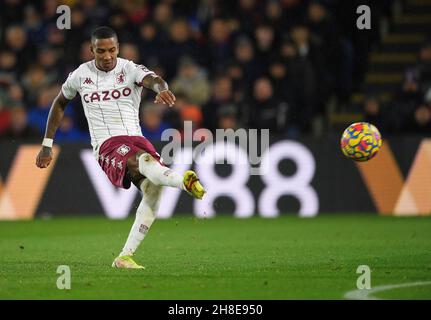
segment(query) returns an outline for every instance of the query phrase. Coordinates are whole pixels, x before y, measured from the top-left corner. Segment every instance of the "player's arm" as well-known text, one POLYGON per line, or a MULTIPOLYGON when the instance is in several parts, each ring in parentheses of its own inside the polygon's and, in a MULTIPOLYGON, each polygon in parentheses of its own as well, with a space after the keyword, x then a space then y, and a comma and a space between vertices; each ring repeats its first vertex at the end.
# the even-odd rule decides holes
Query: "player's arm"
POLYGON ((63 118, 65 109, 70 100, 66 99, 60 91, 56 98, 55 98, 53 102, 49 113, 46 127, 45 134, 41 149, 36 159, 36 165, 40 168, 47 168, 52 160, 52 145, 53 139, 57 130, 60 125, 63 118))
POLYGON ((152 90, 157 93, 154 103, 163 103, 168 105, 172 107, 174 104, 176 99, 173 93, 169 89, 168 84, 160 77, 154 74, 150 74, 145 77, 142 81, 143 86, 152 90))

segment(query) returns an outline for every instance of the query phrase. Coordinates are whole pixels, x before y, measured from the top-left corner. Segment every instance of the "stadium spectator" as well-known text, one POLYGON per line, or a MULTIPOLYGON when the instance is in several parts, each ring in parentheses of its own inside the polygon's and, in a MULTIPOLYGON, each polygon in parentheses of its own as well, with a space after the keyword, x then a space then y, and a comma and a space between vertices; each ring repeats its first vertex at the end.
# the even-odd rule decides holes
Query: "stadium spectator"
POLYGON ((0 137, 1 138, 12 140, 19 139, 34 139, 32 140, 40 139, 41 136, 39 132, 28 124, 28 118, 27 111, 24 106, 16 106, 10 109, 10 121, 9 125, 0 137))
POLYGON ((55 85, 51 87, 43 87, 39 90, 37 98, 37 102, 29 109, 28 120, 30 125, 38 130, 41 134, 45 131, 46 125, 46 120, 47 120, 52 101, 59 89, 58 85, 55 85))
POLYGON ((411 112, 418 105, 423 102, 423 94, 420 89, 420 83, 417 74, 417 72, 413 70, 410 70, 406 72, 404 81, 403 82, 401 90, 397 93, 394 100, 396 105, 397 109, 402 110, 406 110, 404 111, 411 112))
POLYGON ((203 106, 202 110, 204 118, 204 127, 213 131, 217 128, 217 116, 218 110, 222 105, 234 103, 234 95, 232 85, 232 81, 229 77, 224 75, 220 75, 213 81, 212 88, 212 94, 209 102, 203 106))
POLYGON ((419 133, 429 135, 431 134, 431 105, 427 104, 423 103, 425 104, 422 104, 415 110, 414 115, 414 120, 412 124, 411 131, 415 133, 419 133))
POLYGON ((43 67, 37 64, 32 64, 29 68, 23 78, 22 83, 25 90, 26 96, 26 101, 28 105, 32 105, 36 104, 37 96, 42 92, 44 88, 50 84, 53 78, 47 74, 43 67))
POLYGON ((288 70, 286 65, 280 57, 276 56, 271 58, 268 67, 268 74, 272 82, 274 89, 274 94, 284 101, 290 103, 288 104, 293 104, 293 100, 294 92, 292 91, 294 79, 288 74, 288 70))
POLYGON ((29 42, 34 45, 38 45, 45 41, 45 31, 43 21, 39 13, 34 6, 26 6, 24 11, 25 17, 24 23, 23 25, 27 33, 29 42))
POLYGON ((147 18, 149 14, 149 10, 148 5, 147 5, 145 0, 136 0, 132 1, 128 0, 126 1, 119 1, 119 5, 123 11, 126 16, 128 21, 135 27, 139 25, 141 23, 147 18))
POLYGON ((23 98, 24 96, 22 87, 17 83, 3 82, 0 81, 0 106, 2 106, 5 108, 10 108, 18 105, 22 105, 23 103, 23 98))
POLYGON ((0 102, 0 138, 2 137, 5 130, 9 127, 10 123, 10 110, 5 108, 2 104, 1 100, 0 102))
POLYGON ((266 2, 265 11, 264 22, 272 26, 273 30, 286 30, 285 22, 283 16, 283 9, 282 9, 280 1, 276 0, 270 0, 266 2))
POLYGON ((174 18, 174 13, 173 13, 171 4, 167 2, 159 2, 161 3, 156 4, 154 8, 153 9, 153 18, 158 27, 158 28, 162 33, 162 37, 165 39, 169 38, 168 37, 169 32, 169 28, 174 18))
POLYGON ((419 80, 420 78, 421 87, 420 89, 424 92, 428 92, 431 88, 431 42, 428 42, 424 44, 419 53, 419 63, 417 67, 419 80))
POLYGON ((32 62, 33 58, 33 54, 36 50, 36 48, 28 42, 27 34, 22 26, 18 25, 11 25, 6 28, 5 33, 5 49, 6 49, 12 52, 16 55, 16 60, 20 62, 16 64, 16 70, 19 74, 23 73, 28 64, 32 62))
MULTIPOLYGON (((301 56, 299 52, 299 48, 297 44, 289 38, 284 38, 280 50, 281 57, 286 65, 288 74, 291 79, 293 79, 291 88, 292 96, 291 100, 292 108, 290 109, 291 119, 297 128, 302 133, 307 133, 311 131, 310 122, 316 112, 317 98, 317 75, 313 64, 308 55, 308 47, 304 42, 305 48, 303 45, 303 55, 301 56)), ((307 33, 306 29, 299 32, 307 33)))
POLYGON ((64 53, 65 51, 64 59, 67 64, 72 65, 76 65, 80 63, 79 57, 76 53, 76 49, 78 45, 80 45, 86 40, 86 36, 89 32, 87 17, 84 12, 80 6, 75 6, 73 9, 73 13, 71 17, 71 29, 66 33, 65 46, 64 53))
POLYGON ((264 65, 260 65, 256 58, 255 51, 253 44, 251 40, 248 36, 242 35, 237 38, 235 43, 234 54, 235 60, 242 69, 243 71, 243 76, 242 80, 246 83, 246 87, 249 91, 251 88, 252 82, 258 77, 264 73, 265 67, 264 65))
POLYGON ((272 54, 275 50, 275 32, 273 28, 268 24, 259 24, 255 29, 254 34, 256 41, 256 55, 257 61, 263 68, 267 70, 272 54))
POLYGON ((286 21, 285 28, 289 29, 293 26, 303 22, 307 9, 308 1, 296 0, 281 0, 281 6, 284 13, 284 21, 286 21))
POLYGON ((244 99, 247 94, 248 89, 247 82, 243 80, 244 78, 244 74, 243 69, 239 63, 235 61, 231 61, 228 65, 226 70, 226 74, 232 82, 233 98, 234 103, 241 103, 244 99))
POLYGON ((296 62, 299 68, 298 76, 303 76, 303 83, 309 95, 310 95, 316 99, 304 101, 307 106, 310 110, 312 114, 321 110, 316 109, 321 106, 327 96, 328 87, 325 81, 324 68, 325 64, 318 45, 311 40, 310 31, 306 25, 301 24, 292 27, 290 35, 296 46, 297 57, 296 62), (316 84, 318 82, 318 87, 316 84))
POLYGON ((126 42, 127 43, 122 43, 121 51, 120 56, 125 59, 139 62, 139 57, 140 57, 138 48, 134 43, 130 43, 126 42))
POLYGON ((66 38, 65 34, 62 30, 58 29, 56 25, 52 23, 52 25, 47 26, 46 30, 47 34, 47 45, 54 48, 63 54, 66 43, 66 38))
POLYGON ((223 70, 226 65, 231 57, 232 50, 231 33, 226 19, 217 18, 212 20, 209 27, 209 38, 207 51, 208 59, 207 66, 211 72, 216 73, 223 70))
POLYGON ((58 0, 43 0, 42 7, 41 5, 42 16, 45 25, 54 24, 55 24, 57 18, 57 14, 56 12, 58 4, 58 0))
POLYGON ((151 20, 147 20, 139 27, 139 35, 140 37, 138 41, 139 45, 140 55, 140 60, 144 65, 150 66, 153 64, 157 64, 160 60, 160 52, 162 52, 162 40, 159 34, 156 24, 151 20))
POLYGON ((53 82, 61 80, 64 73, 62 65, 60 59, 58 51, 51 47, 46 46, 40 49, 39 52, 37 61, 40 66, 44 69, 49 76, 49 82, 53 82))
POLYGON ((91 45, 90 41, 85 41, 81 43, 79 55, 79 59, 80 59, 79 63, 83 63, 83 62, 87 61, 92 58, 91 55, 90 47, 91 45))
POLYGON ((237 6, 236 12, 238 13, 238 17, 242 32, 249 35, 253 34, 254 27, 261 22, 261 10, 260 3, 255 0, 240 0, 236 2, 238 7, 237 6))
MULTIPOLYGON (((86 16, 91 23, 90 28, 91 29, 104 23, 108 16, 109 12, 109 7, 105 5, 98 0, 87 0, 83 1, 79 1, 86 16)), ((120 2, 121 3, 131 2, 129 1, 118 1, 116 0, 112 3, 114 7, 120 2)))
POLYGON ((318 1, 312 1, 309 5, 307 14, 306 23, 314 39, 322 49, 322 53, 324 54, 326 60, 330 59, 332 54, 337 52, 337 42, 339 38, 337 29, 334 22, 332 18, 329 14, 324 5, 318 1))
POLYGON ((266 77, 261 77, 256 80, 253 85, 253 95, 249 102, 245 104, 245 108, 248 115, 249 123, 249 127, 261 129, 270 129, 271 132, 284 134, 287 130, 287 123, 288 119, 287 114, 287 104, 279 101, 274 95, 274 90, 270 80, 266 77))
POLYGON ((202 30, 207 30, 210 22, 212 20, 217 16, 220 16, 221 12, 220 4, 218 1, 214 0, 208 0, 204 1, 199 1, 198 5, 195 11, 193 19, 196 20, 196 23, 198 27, 202 30))
POLYGON ((75 127, 74 119, 70 110, 65 113, 61 123, 55 135, 55 140, 60 143, 69 142, 90 142, 90 136, 88 132, 84 132, 75 127))
POLYGON ((240 128, 243 126, 239 123, 238 118, 238 110, 236 106, 231 104, 225 104, 227 105, 223 105, 218 109, 217 114, 217 122, 218 120, 217 127, 220 129, 231 129, 235 130, 240 128))
POLYGON ((317 64, 321 64, 315 68, 320 68, 322 82, 326 84, 326 92, 322 92, 325 96, 324 100, 326 100, 336 85, 339 98, 347 99, 346 94, 352 86, 352 71, 349 67, 349 57, 346 52, 347 48, 343 44, 343 40, 340 35, 335 23, 328 11, 321 1, 313 1, 309 4, 306 21, 306 24, 316 45, 319 49, 318 57, 320 58, 317 64))
POLYGON ((18 80, 18 75, 16 74, 17 66, 17 58, 15 54, 11 51, 7 50, 3 50, 5 51, 0 51, 0 81, 4 83, 11 83, 14 81, 18 80))
POLYGON ((109 19, 108 19, 110 24, 117 32, 122 41, 127 42, 133 42, 134 40, 134 34, 135 29, 128 20, 124 12, 120 7, 116 6, 112 8, 111 7, 111 11, 109 15, 109 19))
POLYGON ((7 26, 17 23, 21 23, 23 21, 24 15, 22 8, 24 4, 24 0, 4 0, 6 1, 2 1, 1 14, 0 25, 1 29, 3 29, 7 26))
POLYGON ((23 106, 23 91, 19 84, 15 83, 5 82, 0 78, 0 139, 3 132, 10 126, 11 116, 11 107, 23 106))
POLYGON ((390 110, 391 107, 382 103, 377 96, 370 95, 365 98, 364 103, 364 109, 365 121, 370 123, 376 126, 379 130, 381 134, 391 133, 399 129, 400 125, 399 121, 398 112, 397 110, 390 110))
POLYGON ((179 66, 178 74, 172 82, 172 88, 174 92, 183 92, 191 103, 196 105, 201 106, 206 103, 209 99, 210 91, 210 86, 205 72, 190 56, 185 56, 180 59, 179 66))
MULTIPOLYGON (((192 132, 202 127, 203 117, 202 110, 201 112, 201 107, 197 105, 190 102, 185 94, 180 91, 176 96, 177 100, 176 101, 176 105, 180 118, 180 123, 184 125, 184 121, 192 121, 192 132)), ((179 129, 181 130, 183 136, 183 128, 179 129)))
POLYGON ((20 106, 24 104, 24 92, 22 87, 17 83, 11 83, 8 88, 5 102, 9 108, 20 106))
POLYGON ((163 111, 159 106, 152 103, 145 103, 141 110, 141 130, 144 136, 148 139, 152 141, 160 141, 162 136, 163 131, 170 128, 169 124, 163 121, 163 114, 162 116, 163 111))
POLYGON ((421 89, 422 87, 418 69, 410 69, 406 72, 401 91, 396 94, 393 100, 393 109, 392 113, 398 115, 397 120, 400 124, 400 128, 402 132, 428 134, 426 133, 431 133, 431 123, 430 119, 431 113, 431 104, 425 100, 424 93, 421 89))
POLYGON ((391 107, 392 120, 394 123, 394 128, 403 131, 410 132, 414 131, 412 123, 414 123, 413 115, 418 106, 422 104, 423 100, 423 94, 420 89, 420 85, 416 70, 410 69, 406 72, 404 80, 399 91, 394 94, 394 99, 388 103, 391 107))
POLYGON ((177 67, 180 61, 181 57, 187 56, 192 57, 195 61, 199 55, 199 49, 196 43, 192 37, 190 27, 185 19, 178 19, 173 21, 170 27, 170 37, 167 43, 166 47, 170 49, 164 51, 163 64, 169 78, 173 77, 177 72, 177 67))

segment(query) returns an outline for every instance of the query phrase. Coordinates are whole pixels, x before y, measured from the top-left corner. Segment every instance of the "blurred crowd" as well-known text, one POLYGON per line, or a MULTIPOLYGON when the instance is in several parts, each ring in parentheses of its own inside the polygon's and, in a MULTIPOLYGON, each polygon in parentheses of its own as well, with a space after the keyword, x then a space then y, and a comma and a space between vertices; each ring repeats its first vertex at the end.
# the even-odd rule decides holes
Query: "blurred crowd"
POLYGON ((367 95, 364 104, 364 110, 365 120, 371 122, 380 128, 381 132, 386 134, 403 133, 431 135, 431 41, 426 41, 418 53, 418 61, 417 65, 407 69, 404 74, 404 79, 401 86, 397 92, 395 92, 389 101, 384 101, 377 95, 371 94, 367 95))
MULTIPOLYGON (((163 130, 170 127, 181 129, 184 120, 191 120, 195 128, 269 128, 273 133, 294 138, 311 132, 312 120, 322 114, 329 99, 334 97, 340 102, 346 101, 361 82, 366 65, 366 56, 373 43, 378 40, 378 28, 358 34, 355 23, 358 1, 328 0, 239 0, 235 1, 205 0, 178 1, 174 0, 82 0, 56 1, 3 0, 0 12, 0 139, 42 138, 51 102, 69 73, 82 63, 92 59, 89 40, 92 29, 101 25, 109 25, 117 32, 120 43, 120 56, 145 65, 167 80, 177 97, 176 109, 151 104, 154 94, 145 89, 141 110, 142 133, 153 140, 159 139, 163 130), (65 3, 72 9, 71 30, 60 30, 56 27, 57 7, 65 3)), ((56 141, 89 141, 87 125, 79 96, 67 107, 64 120, 56 135, 56 141)), ((378 117, 386 111, 369 96, 368 115, 378 117)), ((412 74, 408 79, 402 93, 405 100, 413 99, 412 87, 417 75, 412 74)), ((373 14, 386 15, 389 0, 376 2, 373 14)), ((424 56, 429 62, 429 51, 425 51, 424 56)), ((430 69, 426 67, 420 73, 430 69)))

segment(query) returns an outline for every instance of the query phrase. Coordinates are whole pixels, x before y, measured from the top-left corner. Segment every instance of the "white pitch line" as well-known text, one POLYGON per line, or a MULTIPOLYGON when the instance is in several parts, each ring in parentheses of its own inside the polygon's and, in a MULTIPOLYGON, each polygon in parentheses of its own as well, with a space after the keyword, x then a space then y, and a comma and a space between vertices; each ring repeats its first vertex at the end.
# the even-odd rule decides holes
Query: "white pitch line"
POLYGON ((375 287, 371 289, 361 289, 363 290, 358 289, 347 292, 344 296, 345 299, 354 300, 383 300, 372 295, 375 293, 394 289, 408 287, 420 286, 431 285, 431 281, 420 281, 418 282, 414 282, 401 284, 387 285, 383 285, 375 287))

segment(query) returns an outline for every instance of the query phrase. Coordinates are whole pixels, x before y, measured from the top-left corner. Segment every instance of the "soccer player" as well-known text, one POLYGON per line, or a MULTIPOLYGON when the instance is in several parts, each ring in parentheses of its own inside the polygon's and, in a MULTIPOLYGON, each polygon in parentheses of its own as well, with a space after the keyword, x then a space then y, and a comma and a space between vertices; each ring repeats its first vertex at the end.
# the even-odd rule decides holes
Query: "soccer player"
POLYGON ((41 149, 36 159, 36 165, 40 168, 47 168, 52 160, 52 149, 53 139, 63 117, 67 105, 79 92, 88 124, 95 158, 113 185, 128 189, 132 183, 142 191, 142 199, 137 210, 135 220, 123 249, 118 257, 114 259, 112 266, 118 268, 145 269, 133 260, 133 255, 144 238, 155 219, 159 205, 162 185, 181 189, 198 199, 202 199, 205 192, 195 172, 188 170, 182 176, 166 167, 153 146, 142 134, 139 123, 139 109, 143 87, 151 89, 156 92, 155 102, 174 106, 175 97, 164 80, 142 65, 117 57, 119 53, 119 42, 116 34, 111 28, 103 26, 94 30, 91 39, 91 51, 95 59, 82 64, 69 75, 51 106, 41 149))

